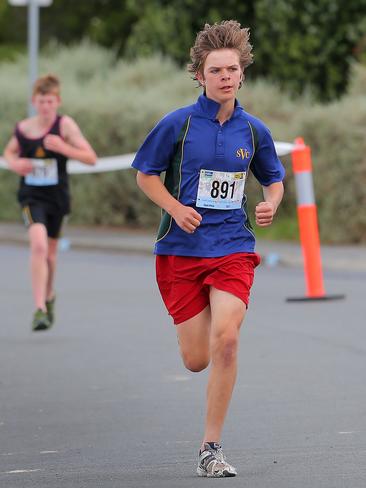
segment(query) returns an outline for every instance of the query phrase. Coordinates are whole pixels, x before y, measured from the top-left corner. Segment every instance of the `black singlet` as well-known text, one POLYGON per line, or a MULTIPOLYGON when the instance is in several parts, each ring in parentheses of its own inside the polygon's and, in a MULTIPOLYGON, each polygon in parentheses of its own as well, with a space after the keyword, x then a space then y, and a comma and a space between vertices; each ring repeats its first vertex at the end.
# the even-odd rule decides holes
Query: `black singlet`
POLYGON ((20 149, 19 157, 41 160, 43 159, 56 160, 57 164, 57 183, 45 186, 37 186, 29 183, 25 177, 21 177, 18 195, 18 200, 22 207, 35 203, 44 205, 49 212, 68 214, 70 211, 70 200, 67 170, 67 159, 64 155, 47 150, 44 146, 43 142, 45 137, 49 134, 61 136, 60 127, 62 116, 58 115, 49 130, 42 137, 36 138, 29 138, 25 136, 19 128, 19 124, 16 124, 15 133, 20 149))

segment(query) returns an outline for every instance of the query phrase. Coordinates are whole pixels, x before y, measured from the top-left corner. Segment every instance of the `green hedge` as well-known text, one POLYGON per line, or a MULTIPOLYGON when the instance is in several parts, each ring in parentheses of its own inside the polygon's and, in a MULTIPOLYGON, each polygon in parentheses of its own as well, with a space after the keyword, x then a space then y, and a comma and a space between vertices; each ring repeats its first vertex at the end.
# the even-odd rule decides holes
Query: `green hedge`
MULTIPOLYGON (((362 65, 354 65, 349 92, 340 101, 325 105, 316 104, 309 95, 293 99, 274 85, 264 81, 248 82, 240 92, 239 98, 246 110, 263 119, 270 128, 276 140, 291 141, 297 136, 303 136, 313 151, 314 178, 322 240, 328 242, 366 242, 365 202, 366 198, 365 151, 366 101, 364 93, 366 70, 362 65)), ((116 59, 113 52, 83 42, 79 47, 67 48, 54 46, 42 56, 40 67, 41 73, 54 72, 62 77, 63 111, 74 117, 100 156, 123 154, 135 151, 153 126, 164 114, 180 106, 192 103, 200 92, 186 72, 176 67, 171 61, 157 57, 129 62, 116 59)), ((72 176, 73 211, 72 222, 87 224, 156 226, 161 212, 146 199, 136 187, 134 169, 108 173, 72 176)), ((0 145, 1 151, 12 132, 15 122, 26 115, 27 63, 25 58, 19 58, 16 63, 0 63, 0 92, 8 96, 0 98, 0 145)), ((16 220, 18 213, 15 196, 18 177, 2 170, 0 176, 0 218, 4 220, 16 220)), ((296 205, 290 157, 283 158, 287 170, 285 199, 278 216, 283 228, 290 221, 289 228, 297 228, 290 222, 296 219, 296 205)), ((249 183, 251 210, 261 195, 252 177, 249 183)))

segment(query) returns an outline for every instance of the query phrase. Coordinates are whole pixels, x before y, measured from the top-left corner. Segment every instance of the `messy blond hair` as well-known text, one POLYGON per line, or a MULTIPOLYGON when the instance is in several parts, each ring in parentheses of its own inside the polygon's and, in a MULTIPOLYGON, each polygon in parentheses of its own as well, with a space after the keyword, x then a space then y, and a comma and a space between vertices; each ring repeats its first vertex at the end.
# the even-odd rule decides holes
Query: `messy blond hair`
POLYGON ((194 75, 193 79, 197 80, 196 75, 199 71, 203 75, 203 67, 209 53, 214 50, 223 49, 233 49, 237 51, 239 55, 239 61, 242 71, 253 62, 252 46, 249 42, 249 28, 241 28, 241 24, 234 20, 227 20, 211 25, 206 23, 203 29, 197 34, 195 42, 190 51, 191 63, 187 65, 188 71, 194 75))
POLYGON ((33 89, 33 96, 40 94, 40 95, 53 94, 59 96, 60 94, 60 82, 58 77, 52 74, 48 74, 44 76, 39 78, 38 78, 34 84, 33 89))

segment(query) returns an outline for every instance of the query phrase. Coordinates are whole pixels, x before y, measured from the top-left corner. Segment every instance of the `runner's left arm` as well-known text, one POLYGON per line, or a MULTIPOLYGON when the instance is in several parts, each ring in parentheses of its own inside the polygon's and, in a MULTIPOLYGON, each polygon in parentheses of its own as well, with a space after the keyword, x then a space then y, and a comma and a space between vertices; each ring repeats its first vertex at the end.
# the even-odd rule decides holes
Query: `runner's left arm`
POLYGON ((257 204, 255 211, 256 224, 261 227, 265 227, 271 225, 275 214, 283 196, 284 191, 284 187, 282 182, 285 176, 285 170, 277 155, 273 140, 270 131, 262 122, 257 119, 253 119, 258 135, 258 145, 253 158, 251 166, 251 170, 256 178, 262 186, 264 200, 257 204))
POLYGON ((74 120, 70 117, 64 116, 61 121, 61 131, 62 137, 50 134, 45 137, 44 144, 47 149, 62 154, 71 159, 74 159, 89 165, 94 165, 97 159, 97 155, 89 143, 83 135, 80 129, 74 120))
POLYGON ((262 186, 263 189, 264 201, 258 203, 255 210, 256 224, 261 227, 265 227, 270 225, 273 221, 274 216, 281 201, 284 193, 284 187, 282 181, 273 183, 268 186, 262 186))

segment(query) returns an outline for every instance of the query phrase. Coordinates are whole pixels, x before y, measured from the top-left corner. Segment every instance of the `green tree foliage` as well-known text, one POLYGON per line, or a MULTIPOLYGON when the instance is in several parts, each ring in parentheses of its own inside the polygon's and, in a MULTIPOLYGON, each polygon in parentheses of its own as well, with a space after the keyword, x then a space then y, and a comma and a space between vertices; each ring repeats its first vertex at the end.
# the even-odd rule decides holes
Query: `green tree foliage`
MULTIPOLYGON (((225 19, 237 19, 244 25, 251 28, 254 47, 255 63, 248 71, 249 77, 265 77, 274 80, 297 94, 310 89, 321 100, 326 101, 338 98, 346 90, 349 74, 350 63, 354 57, 362 58, 366 45, 366 0, 269 0, 187 0, 54 0, 51 7, 41 9, 42 46, 52 38, 62 43, 69 43, 87 37, 103 46, 110 47, 119 55, 132 58, 160 53, 183 65, 189 60, 189 49, 193 42, 196 34, 206 22, 211 23, 225 19)), ((0 0, 0 43, 26 43, 26 8, 10 7, 6 0, 0 0)))
POLYGON ((260 76, 273 79, 297 95, 309 89, 321 100, 326 101, 338 98, 346 89, 352 57, 359 55, 357 48, 362 45, 366 31, 366 0, 310 0, 306 2, 299 0, 253 0, 245 2, 230 0, 224 3, 216 0, 196 2, 195 0, 142 0, 138 2, 130 0, 129 6, 138 18, 126 43, 125 54, 132 56, 150 55, 157 51, 169 56, 180 64, 187 63, 189 48, 193 43, 195 34, 207 22, 211 23, 225 19, 233 18, 252 28, 252 40, 254 44, 255 64, 249 71, 249 75, 260 76))
POLYGON ((201 30, 204 24, 218 22, 225 19, 241 19, 245 25, 253 25, 254 0, 243 2, 236 0, 227 0, 223 2, 219 0, 202 1, 190 0, 129 0, 129 7, 139 19, 135 24, 127 41, 125 53, 130 56, 151 55, 158 52, 171 57, 180 64, 186 64, 189 60, 189 50, 194 41, 196 33, 201 30))
MULTIPOLYGON (((110 47, 119 47, 122 53, 125 42, 129 35, 132 25, 139 19, 135 15, 135 11, 128 7, 129 0, 54 0, 50 7, 40 9, 41 29, 41 46, 52 40, 67 44, 88 37, 103 45, 110 47)), ((25 43, 27 38, 27 9, 23 7, 11 7, 6 0, 0 0, 0 43, 25 43)))
POLYGON ((258 74, 278 81, 295 93, 301 93, 306 87, 311 87, 319 99, 326 100, 337 98, 344 92, 348 81, 351 59, 355 52, 357 44, 366 32, 366 0, 320 0, 304 2, 300 0, 257 0, 256 5, 256 70, 258 74))

